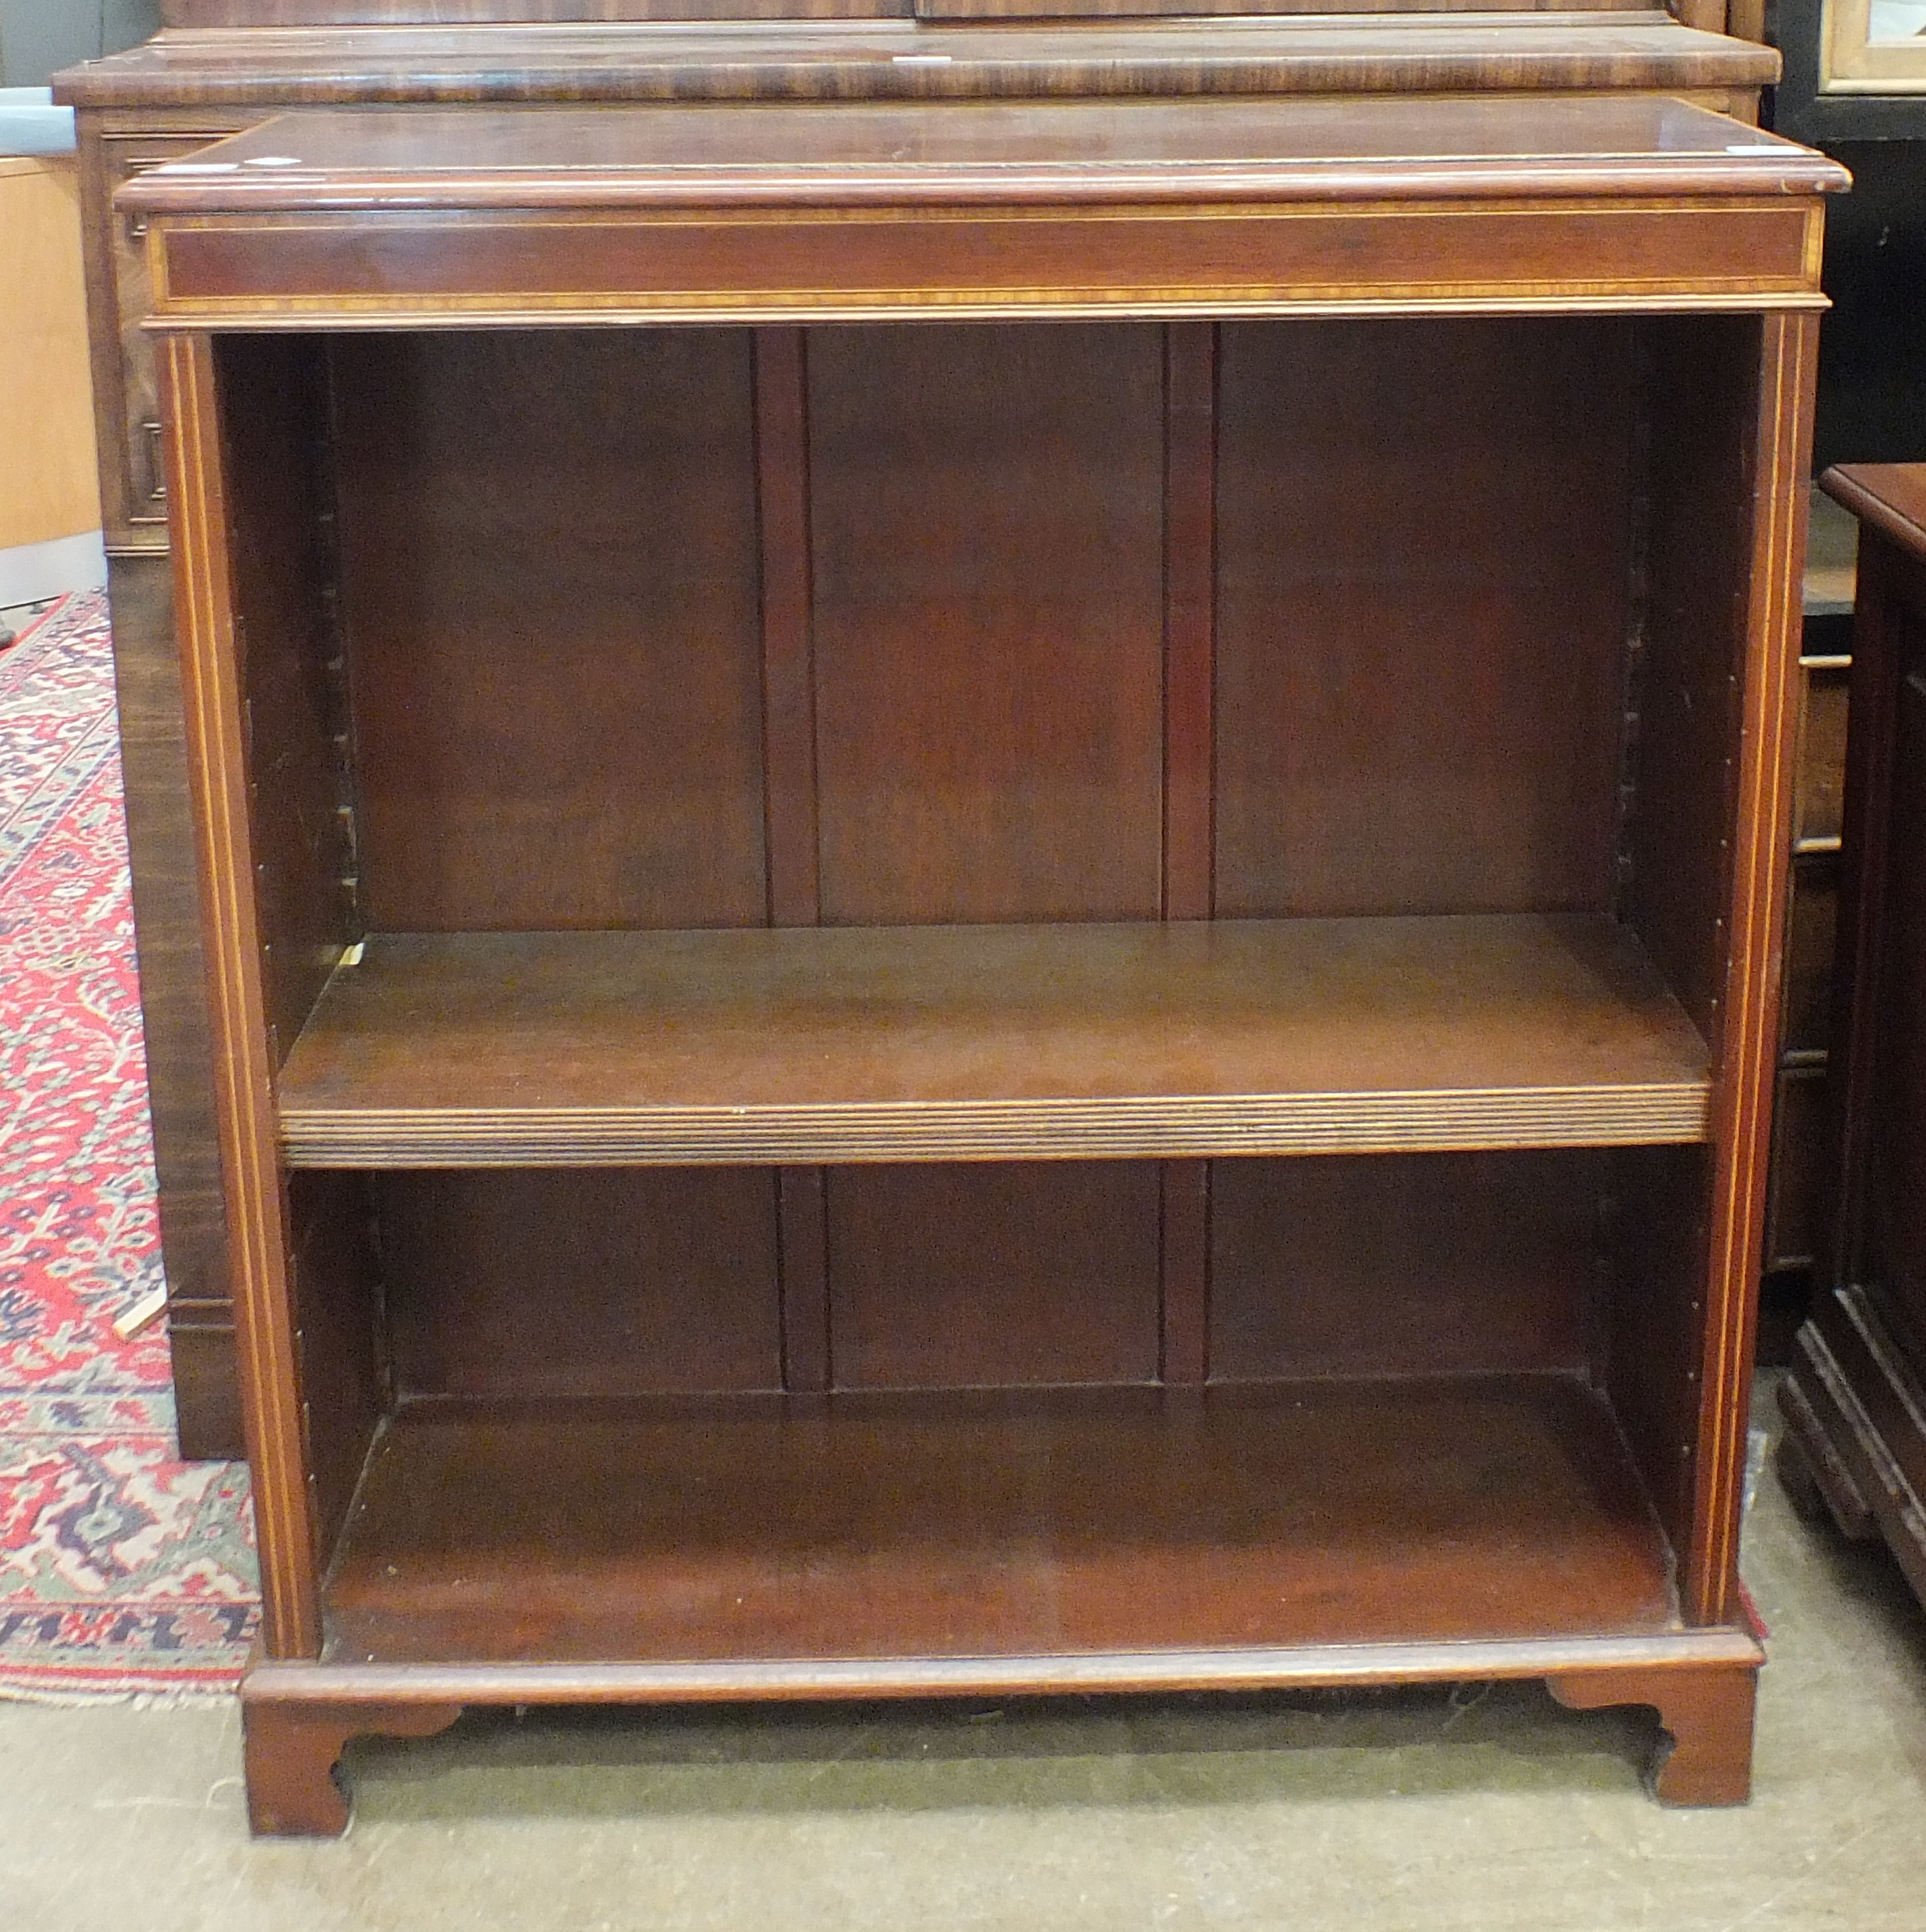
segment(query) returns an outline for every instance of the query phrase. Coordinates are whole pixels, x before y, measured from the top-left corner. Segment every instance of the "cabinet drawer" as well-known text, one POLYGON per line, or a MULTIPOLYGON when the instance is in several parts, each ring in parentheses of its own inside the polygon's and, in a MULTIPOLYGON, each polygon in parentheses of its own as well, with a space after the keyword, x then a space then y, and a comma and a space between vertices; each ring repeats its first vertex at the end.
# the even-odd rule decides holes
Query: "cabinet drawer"
POLYGON ((1802 658, 1802 699, 1794 827, 1795 849, 1803 853, 1836 850, 1842 827, 1843 774, 1849 679, 1849 661, 1802 658))
POLYGON ((1796 858, 1792 868, 1782 1001, 1781 1050, 1789 1054, 1822 1053, 1829 1046, 1838 910, 1838 859, 1828 853, 1815 853, 1796 858))
POLYGON ((1788 1067, 1778 1074, 1773 1129, 1773 1145, 1763 1264, 1767 1271, 1814 1266, 1822 1259, 1827 1244, 1824 1226, 1828 1211, 1829 1144, 1826 1069, 1822 1065, 1788 1067))

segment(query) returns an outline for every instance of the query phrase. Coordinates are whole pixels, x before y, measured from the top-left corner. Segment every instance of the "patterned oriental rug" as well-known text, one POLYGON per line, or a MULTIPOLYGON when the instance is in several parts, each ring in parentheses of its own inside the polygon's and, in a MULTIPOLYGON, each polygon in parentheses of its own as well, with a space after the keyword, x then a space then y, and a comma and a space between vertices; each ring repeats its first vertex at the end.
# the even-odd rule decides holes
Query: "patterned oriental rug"
POLYGON ((0 1695, 65 1700, 103 1695, 228 1689, 238 1679, 257 1619, 256 1568, 245 1467, 175 1461, 168 1349, 162 1326, 123 1342, 111 1324, 161 1279, 107 611, 98 595, 64 599, 0 655, 0 1695))

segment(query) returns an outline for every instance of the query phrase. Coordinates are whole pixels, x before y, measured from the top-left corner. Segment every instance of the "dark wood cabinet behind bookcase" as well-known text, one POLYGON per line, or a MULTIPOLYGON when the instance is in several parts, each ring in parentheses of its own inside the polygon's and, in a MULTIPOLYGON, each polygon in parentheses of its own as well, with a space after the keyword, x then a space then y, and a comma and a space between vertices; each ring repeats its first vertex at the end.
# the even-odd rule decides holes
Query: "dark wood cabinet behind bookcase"
MULTIPOLYGON (((991 0, 466 0, 459 8, 416 0, 168 0, 164 32, 148 45, 62 76, 62 94, 79 108, 101 472, 126 734, 131 844, 182 1444, 193 1455, 239 1453, 227 1234, 213 1129, 214 1079, 185 799, 185 758, 166 585, 167 506, 153 343, 140 326, 148 309, 143 213, 110 206, 123 182, 295 104, 873 98, 931 102, 983 98, 1488 93, 1559 98, 1608 90, 1683 94, 1749 119, 1777 63, 1767 50, 1722 37, 1719 0, 1683 0, 1674 19, 1654 5, 1479 7, 1474 18, 1453 6, 1288 8, 1118 0, 1011 10, 991 0)), ((814 863, 814 838, 786 808, 767 834, 797 848, 776 863, 778 904, 814 863)), ((853 798, 838 791, 823 820, 831 894, 843 873, 835 844, 874 829, 853 798)), ((792 608, 803 583, 798 538, 790 544, 792 608)), ((738 506, 718 528, 740 529, 738 506)))
POLYGON ((1796 1493, 1822 1497, 1847 1534, 1884 1539, 1916 1591, 1926 1599, 1926 471, 1915 465, 1853 465, 1828 471, 1823 486, 1860 520, 1839 901, 1840 967, 1832 1199, 1837 1229, 1813 1314, 1797 1339, 1793 1370, 1780 1395, 1789 1427, 1783 1465, 1796 1493))
POLYGON ((1030 1693, 1539 1677, 1568 1704, 1656 1706, 1661 1797, 1694 1804, 1744 1797, 1758 1644, 1735 1571, 1794 755, 1788 630, 1796 604, 1826 160, 1677 100, 1249 100, 299 112, 125 188, 118 207, 144 220, 166 419, 188 754, 208 905, 215 1081, 263 1562, 264 1653, 243 1687, 252 1815, 264 1832, 338 1830, 347 1814, 330 1767, 352 1734, 433 1730, 468 1704, 1030 1693))

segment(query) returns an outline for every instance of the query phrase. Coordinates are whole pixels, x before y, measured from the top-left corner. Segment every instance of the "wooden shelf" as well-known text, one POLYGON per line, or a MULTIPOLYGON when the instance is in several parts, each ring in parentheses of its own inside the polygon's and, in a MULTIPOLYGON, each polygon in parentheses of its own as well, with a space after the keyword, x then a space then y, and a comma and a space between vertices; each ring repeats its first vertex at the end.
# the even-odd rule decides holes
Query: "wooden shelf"
POLYGON ((913 1689, 915 1659, 985 1659, 986 1681, 1013 1687, 992 1659, 1070 1654, 1659 1634, 1678 1629, 1667 1550, 1605 1406, 1575 1379, 1515 1377, 1218 1389, 1185 1399, 1149 1389, 831 1398, 785 1408, 778 1398, 574 1419, 427 1404, 404 1409, 380 1438, 326 1589, 329 1662, 342 1664, 870 1659, 873 1689, 913 1689))
POLYGON ((281 1072, 278 1094, 285 1157, 298 1167, 391 1167, 794 1163, 950 1159, 1130 1158, 1654 1144, 1703 1139, 1709 1087, 1705 1045, 1628 934, 1600 919, 1509 915, 1258 922, 372 937, 360 963, 338 969, 281 1072))

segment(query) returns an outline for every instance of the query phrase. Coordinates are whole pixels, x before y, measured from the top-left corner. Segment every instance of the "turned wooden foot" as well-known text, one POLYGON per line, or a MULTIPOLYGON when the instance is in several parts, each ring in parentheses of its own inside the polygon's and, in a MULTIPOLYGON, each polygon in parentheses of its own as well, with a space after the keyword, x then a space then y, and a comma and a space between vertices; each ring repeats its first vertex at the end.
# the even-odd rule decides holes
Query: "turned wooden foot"
POLYGON ((1604 1671, 1563 1674, 1547 1680, 1554 1696, 1574 1710, 1640 1704, 1656 1708, 1664 1733, 1648 1771, 1648 1784, 1662 1804, 1682 1806, 1733 1805, 1749 1799, 1756 1674, 1753 1665, 1719 1665, 1691 1669, 1604 1671))
POLYGON ((244 1764, 251 1830, 257 1835, 338 1836, 349 1823, 349 1801, 336 1769, 347 1742, 354 1736, 373 1734, 412 1738, 433 1736, 451 1725, 462 1711, 459 1704, 332 1704, 258 1699, 243 1701, 244 1764))

